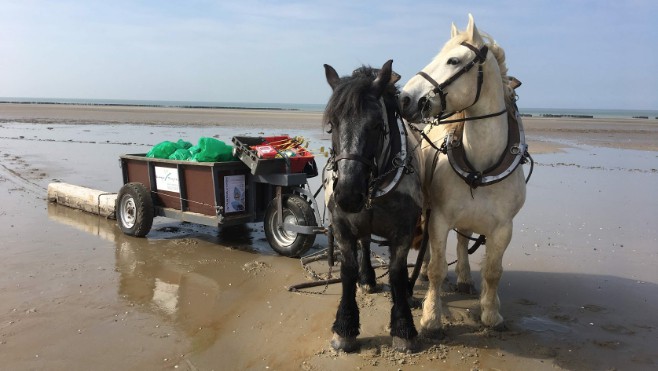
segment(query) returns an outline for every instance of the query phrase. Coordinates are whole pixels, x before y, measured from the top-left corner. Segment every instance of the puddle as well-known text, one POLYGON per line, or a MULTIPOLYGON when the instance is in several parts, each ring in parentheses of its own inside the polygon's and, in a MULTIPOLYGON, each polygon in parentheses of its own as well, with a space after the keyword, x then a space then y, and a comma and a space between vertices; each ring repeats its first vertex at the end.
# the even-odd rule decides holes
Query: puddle
POLYGON ((531 316, 529 317, 524 317, 518 320, 518 325, 524 329, 529 330, 535 332, 551 332, 561 334, 569 333, 572 329, 567 326, 563 325, 545 318, 539 317, 531 316))

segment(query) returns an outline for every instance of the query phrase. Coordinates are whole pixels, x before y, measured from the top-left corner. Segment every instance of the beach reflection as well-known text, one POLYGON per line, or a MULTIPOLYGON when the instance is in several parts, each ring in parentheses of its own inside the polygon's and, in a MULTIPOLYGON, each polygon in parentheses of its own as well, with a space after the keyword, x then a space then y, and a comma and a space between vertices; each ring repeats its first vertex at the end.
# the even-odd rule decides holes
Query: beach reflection
POLYGON ((124 235, 114 221, 51 203, 48 207, 49 219, 102 238, 114 247, 117 297, 129 307, 154 316, 155 320, 173 324, 179 334, 189 339, 193 352, 202 351, 216 343, 229 344, 247 342, 269 317, 261 317, 265 310, 271 316, 273 310, 281 318, 296 318, 301 315, 293 308, 284 309, 291 299, 283 287, 304 280, 298 260, 278 256, 268 245, 262 231, 262 225, 251 224, 225 229, 214 228, 158 218, 147 238, 136 238, 124 235), (272 295, 273 288, 287 294, 272 295))
MULTIPOLYGON (((222 318, 230 309, 231 297, 236 295, 225 293, 238 285, 242 266, 229 263, 230 248, 215 243, 230 241, 246 250, 253 239, 250 228, 246 226, 224 230, 215 229, 215 234, 205 234, 202 239, 188 237, 199 230, 176 227, 165 223, 156 224, 149 238, 136 238, 124 235, 116 225, 116 221, 107 219, 56 204, 48 203, 48 217, 52 220, 96 236, 113 244, 115 249, 115 270, 118 274, 117 295, 130 306, 140 308, 173 323, 187 335, 195 339, 194 345, 203 348, 213 343, 222 325, 222 318)), ((253 258, 253 250, 242 253, 241 258, 253 258)), ((270 248, 270 255, 274 255, 270 248)))

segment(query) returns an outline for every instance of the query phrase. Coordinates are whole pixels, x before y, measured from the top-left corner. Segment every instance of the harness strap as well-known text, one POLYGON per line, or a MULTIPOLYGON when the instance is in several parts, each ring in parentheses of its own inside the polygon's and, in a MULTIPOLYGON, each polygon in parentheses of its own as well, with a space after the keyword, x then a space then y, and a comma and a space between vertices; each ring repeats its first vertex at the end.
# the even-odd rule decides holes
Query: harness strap
POLYGON ((506 108, 499 112, 488 114, 480 116, 467 117, 458 119, 444 120, 436 121, 437 123, 436 124, 432 123, 431 124, 435 126, 437 125, 441 125, 445 124, 454 123, 484 119, 498 116, 508 112, 507 108, 506 108))
POLYGON ((444 92, 443 88, 448 85, 446 83, 442 84, 440 84, 430 76, 426 73, 423 71, 416 73, 421 76, 430 82, 435 88, 431 91, 435 94, 438 94, 441 101, 441 106, 442 108, 446 106, 446 99, 447 93, 444 92))
POLYGON ((334 163, 336 163, 342 160, 351 160, 360 162, 364 164, 370 168, 371 170, 375 169, 375 165, 373 160, 357 154, 344 153, 340 155, 339 155, 334 158, 334 163))
POLYGON ((414 158, 413 149, 408 148, 408 135, 406 126, 400 115, 397 105, 388 106, 381 98, 383 130, 382 139, 379 144, 380 153, 372 158, 368 158, 358 154, 343 152, 337 156, 333 151, 327 163, 334 172, 334 183, 337 178, 337 165, 340 160, 358 161, 366 165, 370 170, 370 177, 367 194, 366 208, 370 208, 373 199, 382 197, 395 190, 405 175, 415 172, 413 164, 414 158))
POLYGON ((482 171, 476 171, 467 159, 462 143, 463 125, 456 127, 451 133, 446 136, 444 144, 450 165, 457 175, 465 181, 471 189, 496 183, 503 180, 508 176, 521 164, 527 156, 527 147, 523 127, 517 112, 510 111, 508 114, 508 135, 507 146, 496 163, 489 168, 482 171))
POLYGON ((475 48, 474 46, 465 42, 462 42, 461 45, 466 47, 470 49, 475 53, 477 58, 476 59, 481 63, 483 63, 486 59, 486 58, 488 51, 488 47, 489 46, 485 45, 480 49, 475 48))
POLYGON ((426 73, 421 71, 416 74, 423 77, 435 87, 431 92, 439 95, 442 111, 436 116, 440 119, 442 118, 446 104, 446 97, 448 93, 445 92, 445 88, 471 69, 477 64, 478 66, 477 89, 475 98, 471 106, 475 104, 479 99, 483 82, 483 65, 486 60, 488 49, 487 45, 483 45, 482 48, 478 49, 472 45, 462 41, 461 45, 467 47, 475 53, 475 57, 458 71, 442 83, 439 83, 426 73))

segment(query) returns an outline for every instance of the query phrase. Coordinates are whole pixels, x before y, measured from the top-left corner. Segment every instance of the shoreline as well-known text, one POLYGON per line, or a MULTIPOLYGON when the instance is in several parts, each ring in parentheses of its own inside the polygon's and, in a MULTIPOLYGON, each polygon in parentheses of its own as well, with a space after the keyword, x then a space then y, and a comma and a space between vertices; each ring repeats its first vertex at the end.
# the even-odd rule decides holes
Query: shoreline
POLYGON ((172 108, 199 109, 250 109, 257 110, 290 111, 301 111, 300 109, 294 108, 268 107, 253 107, 225 105, 219 105, 215 106, 209 105, 195 105, 173 104, 169 105, 165 104, 149 104, 145 103, 141 104, 137 103, 133 104, 127 103, 93 103, 71 102, 41 101, 0 101, 0 105, 5 104, 34 105, 79 106, 108 107, 149 107, 172 108))
MULTIPOLYGON (((293 130, 298 129, 311 130, 316 129, 321 130, 323 112, 314 111, 242 108, 194 108, 147 106, 59 104, 36 104, 0 103, 0 124, 13 122, 22 123, 83 125, 105 124, 158 125, 176 125, 190 127, 213 127, 226 128, 243 126, 252 128, 293 130)), ((658 120, 648 119, 614 118, 532 117, 523 117, 526 136, 532 153, 559 152, 561 148, 576 146, 582 144, 624 149, 658 151, 658 120)))

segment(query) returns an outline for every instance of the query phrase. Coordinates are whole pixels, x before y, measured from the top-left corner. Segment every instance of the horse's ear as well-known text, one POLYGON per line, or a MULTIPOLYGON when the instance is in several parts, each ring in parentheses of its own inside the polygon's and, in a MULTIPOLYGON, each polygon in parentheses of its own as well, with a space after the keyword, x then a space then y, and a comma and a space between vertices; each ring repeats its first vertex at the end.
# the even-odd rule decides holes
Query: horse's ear
POLYGON ((389 85, 394 85, 401 79, 401 75, 400 75, 394 71, 392 71, 391 76, 391 78, 389 82, 389 85))
POLYGON ((474 18, 473 18, 472 14, 469 13, 469 22, 467 27, 466 32, 471 42, 475 45, 480 45, 484 44, 484 42, 475 24, 474 18))
POLYGON ((453 38, 459 34, 459 32, 454 22, 451 25, 451 38, 453 38))
POLYGON ((332 90, 335 89, 338 84, 340 80, 340 78, 337 73, 335 69, 331 66, 327 64, 324 64, 326 78, 329 85, 331 86, 332 90))
MULTIPOLYGON (((393 60, 391 59, 384 63, 381 69, 380 69, 376 78, 373 82, 372 85, 374 92, 377 97, 381 96, 381 95, 388 84, 391 83, 392 78, 394 78, 392 70, 392 66, 393 60)), ((398 76, 400 75, 394 74, 398 76)))

